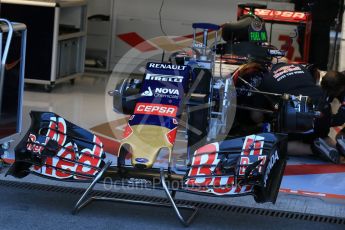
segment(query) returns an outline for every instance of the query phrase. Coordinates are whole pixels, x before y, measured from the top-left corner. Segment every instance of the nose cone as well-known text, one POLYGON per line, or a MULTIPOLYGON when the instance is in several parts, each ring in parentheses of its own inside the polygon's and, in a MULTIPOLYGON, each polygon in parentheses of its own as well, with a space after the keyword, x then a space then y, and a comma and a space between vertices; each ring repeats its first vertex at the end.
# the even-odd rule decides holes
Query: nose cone
POLYGON ((167 135, 171 130, 164 127, 152 125, 136 125, 131 127, 133 132, 130 136, 126 138, 121 141, 122 144, 130 144, 132 152, 132 157, 131 162, 134 167, 142 169, 152 168, 153 164, 154 164, 159 153, 162 148, 167 148, 171 152, 173 145, 168 141, 167 135))
POLYGON ((134 168, 141 169, 146 169, 147 167, 148 166, 144 164, 140 164, 138 163, 132 166, 136 167, 134 168))
POLYGON ((135 158, 132 163, 132 164, 135 168, 142 169, 146 169, 148 165, 145 164, 149 163, 149 159, 143 158, 135 158))

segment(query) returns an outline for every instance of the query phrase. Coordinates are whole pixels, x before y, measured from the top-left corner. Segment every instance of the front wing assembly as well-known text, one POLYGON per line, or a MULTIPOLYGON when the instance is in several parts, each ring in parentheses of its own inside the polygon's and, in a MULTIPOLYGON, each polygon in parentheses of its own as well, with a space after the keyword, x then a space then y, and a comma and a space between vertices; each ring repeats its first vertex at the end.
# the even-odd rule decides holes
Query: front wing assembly
MULTIPOLYGON (((112 164, 108 159, 103 149, 103 144, 97 136, 53 113, 47 112, 31 112, 32 123, 30 129, 15 150, 15 162, 6 174, 21 178, 31 173, 56 180, 67 181, 92 181, 92 183, 75 207, 76 212, 92 200, 98 200, 94 197, 86 200, 88 194, 96 183, 105 183, 105 179, 112 178, 112 183, 130 186, 149 187, 164 190, 171 203, 170 207, 173 207, 180 220, 183 224, 188 225, 192 218, 185 220, 180 213, 178 207, 174 202, 174 195, 176 191, 192 193, 202 195, 230 197, 248 195, 253 195, 256 202, 275 202, 276 200, 286 163, 286 153, 287 139, 285 135, 265 133, 230 139, 206 145, 193 152, 192 159, 182 168, 167 161, 164 167, 143 169, 127 165, 120 165, 112 164)), ((180 207, 194 210, 192 216, 196 213, 195 207, 180 207)))

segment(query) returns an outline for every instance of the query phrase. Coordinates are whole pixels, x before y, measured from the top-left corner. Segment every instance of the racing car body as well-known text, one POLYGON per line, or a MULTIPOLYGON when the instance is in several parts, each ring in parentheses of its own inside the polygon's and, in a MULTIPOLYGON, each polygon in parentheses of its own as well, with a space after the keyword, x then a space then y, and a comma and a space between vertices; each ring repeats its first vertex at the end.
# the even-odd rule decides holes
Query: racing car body
MULTIPOLYGON (((118 160, 127 164, 120 164, 112 163, 106 174, 100 174, 102 170, 109 160, 109 156, 103 151, 103 144, 97 136, 73 124, 56 114, 47 112, 31 112, 32 124, 30 129, 22 141, 15 149, 16 160, 9 170, 7 174, 20 178, 24 177, 31 173, 48 178, 66 181, 93 181, 99 174, 104 178, 111 176, 114 181, 121 181, 121 184, 134 179, 143 179, 155 188, 160 187, 155 179, 159 178, 162 167, 170 181, 177 181, 179 186, 168 188, 178 191, 196 193, 202 195, 229 196, 254 195, 256 202, 275 202, 286 163, 286 136, 270 133, 263 133, 236 138, 208 144, 198 149, 193 153, 191 163, 181 168, 176 162, 172 163, 166 162, 157 167, 153 166, 136 158, 145 156, 154 159, 157 151, 151 152, 152 155, 133 154, 129 162, 121 156, 121 147, 119 151, 118 160)), ((148 139, 151 144, 155 135, 148 139)), ((143 124, 142 127, 150 129, 151 125, 147 127, 143 124)), ((148 150, 144 146, 141 150, 148 150)))
MULTIPOLYGON (((76 211, 85 206, 91 200, 84 201, 85 197, 97 182, 105 183, 105 179, 111 178, 114 183, 124 185, 143 185, 164 190, 180 220, 184 225, 188 225, 192 217, 186 221, 181 215, 169 191, 177 191, 211 196, 234 196, 253 195, 257 202, 271 202, 275 203, 279 189, 286 162, 286 135, 267 133, 254 134, 215 142, 201 146, 194 151, 184 155, 185 164, 181 166, 172 154, 177 130, 183 110, 190 103, 185 101, 186 89, 194 77, 193 72, 189 66, 160 63, 148 63, 147 68, 132 115, 129 118, 115 161, 111 162, 109 154, 105 153, 100 138, 86 130, 79 127, 56 114, 48 112, 31 112, 32 121, 30 129, 15 151, 15 162, 6 174, 21 178, 25 177, 30 173, 49 178, 65 181, 92 181, 91 185, 76 206, 76 211), (168 150, 168 157, 158 165, 154 163, 163 148, 168 150), (172 182, 167 185, 166 180, 172 182)), ((194 95, 195 101, 205 103, 205 95, 194 95)), ((186 207, 194 210, 194 216, 196 209, 192 207, 186 207)))
POLYGON ((120 151, 126 144, 131 149, 132 163, 133 167, 147 168, 151 168, 155 161, 159 152, 163 148, 169 149, 169 160, 171 155, 177 132, 178 120, 179 114, 181 114, 182 100, 186 90, 189 79, 190 70, 189 66, 180 66, 171 64, 157 63, 148 63, 140 91, 140 97, 137 101, 134 111, 129 120, 124 133, 124 138, 121 142, 120 151))
MULTIPOLYGON (((188 225, 197 211, 196 207, 185 207, 176 205, 170 191, 188 192, 201 195, 229 197, 249 195, 253 195, 257 202, 271 202, 275 203, 279 189, 286 162, 286 136, 272 133, 261 133, 219 141, 204 145, 189 153, 187 151, 183 157, 185 163, 181 166, 178 161, 172 154, 176 133, 183 109, 186 105, 184 98, 186 85, 192 78, 192 72, 188 66, 175 65, 162 63, 148 63, 146 71, 140 92, 140 98, 136 100, 135 109, 129 119, 116 158, 103 151, 103 144, 97 136, 75 125, 56 114, 48 112, 31 112, 32 121, 30 129, 15 151, 15 162, 11 167, 7 174, 21 179, 31 173, 44 177, 64 181, 73 181, 92 182, 90 186, 74 208, 76 212, 92 200, 103 199, 93 197, 85 201, 86 196, 97 182, 104 183, 111 178, 113 183, 123 185, 156 188, 164 190, 179 219, 184 225, 188 225), (179 207, 194 210, 193 215, 187 220, 183 218, 179 211, 179 207), (162 162, 155 164, 158 156, 164 148, 168 149, 168 157, 162 162)), ((154 204, 166 207, 168 204, 154 204)))
MULTIPOLYGON (((214 73, 216 41, 212 49, 207 48, 207 35, 209 30, 219 30, 219 26, 206 23, 195 23, 192 28, 203 30, 204 44, 194 43, 195 55, 183 59, 183 63, 147 63, 145 74, 141 80, 126 79, 109 94, 114 97, 114 110, 122 111, 130 115, 123 133, 123 139, 119 141, 119 148, 115 157, 105 152, 100 138, 88 131, 75 125, 56 114, 48 112, 31 112, 32 124, 28 132, 15 151, 15 162, 7 174, 21 178, 31 173, 41 176, 66 181, 92 181, 91 185, 76 205, 76 211, 90 202, 93 198, 85 201, 86 196, 97 182, 105 183, 105 178, 111 178, 114 183, 124 185, 143 185, 164 190, 178 217, 184 225, 188 225, 195 213, 187 221, 182 217, 173 198, 176 191, 205 195, 228 197, 248 195, 253 195, 257 202, 271 202, 275 203, 286 163, 287 135, 265 132, 233 137, 219 140, 218 134, 227 132, 229 111, 233 111, 232 98, 236 98, 236 91, 233 87, 232 76, 216 77, 214 73), (177 131, 184 122, 183 116, 188 117, 186 122, 188 148, 182 156, 174 156, 174 145, 177 131), (164 149, 168 151, 168 156, 157 164, 157 159, 164 149), (200 128, 194 133, 193 128, 200 128), (166 181, 174 182, 167 185, 166 181)), ((166 207, 168 204, 159 204, 166 207)))

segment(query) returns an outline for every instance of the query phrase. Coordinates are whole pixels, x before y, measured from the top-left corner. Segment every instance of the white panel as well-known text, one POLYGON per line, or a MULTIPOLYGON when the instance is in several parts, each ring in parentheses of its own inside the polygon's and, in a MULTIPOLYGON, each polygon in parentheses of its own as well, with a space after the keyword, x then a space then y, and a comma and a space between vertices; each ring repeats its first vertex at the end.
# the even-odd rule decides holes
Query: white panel
POLYGON ((111 11, 110 13, 111 5, 111 1, 115 1, 113 0, 87 0, 88 6, 88 16, 99 14, 106 15, 110 15, 111 11))
MULTIPOLYGON (((340 71, 344 71, 345 69, 345 33, 343 32, 340 37, 341 37, 340 51, 339 54, 339 65, 338 70, 340 71)), ((345 15, 344 13, 343 18, 342 23, 343 21, 342 27, 342 31, 345 31, 345 15)))
MULTIPOLYGON (((293 9, 293 4, 276 2, 252 0, 219 0, 215 1, 205 0, 166 0, 162 10, 162 16, 164 20, 183 21, 188 21, 193 22, 200 21, 218 23, 223 23, 230 20, 231 21, 236 19, 237 5, 238 3, 253 2, 268 4, 268 8, 286 9, 284 10, 293 9)), ((118 16, 128 16, 142 19, 147 18, 159 20, 159 11, 162 0, 118 0, 118 16)))
MULTIPOLYGON (((293 25, 274 24, 272 30, 272 35, 271 44, 280 49, 286 50, 289 45, 290 39, 292 39, 292 43, 287 54, 287 56, 290 60, 295 61, 300 61, 301 59, 301 53, 300 55, 297 33, 297 26, 293 25)), ((268 32, 270 28, 270 24, 267 25, 268 32)))
POLYGON ((345 40, 343 39, 342 38, 340 46, 339 59, 339 65, 338 70, 340 71, 344 71, 345 69, 345 40))
MULTIPOLYGON (((164 31, 170 36, 180 36, 187 35, 192 33, 191 25, 195 22, 208 22, 218 24, 223 24, 229 21, 235 21, 237 17, 237 7, 238 3, 253 2, 268 4, 268 8, 273 8, 283 10, 289 10, 293 9, 293 4, 283 2, 279 2, 244 0, 219 0, 215 1, 205 0, 166 0, 162 9, 162 23, 164 31)), ((160 28, 159 17, 159 9, 163 0, 116 0, 116 35, 134 32, 145 39, 150 39, 158 36, 162 36, 163 34, 160 28)), ((111 56, 111 62, 115 64, 131 47, 120 39, 116 38, 115 45, 111 56)), ((139 56, 136 61, 129 64, 136 65, 143 61, 139 56)))

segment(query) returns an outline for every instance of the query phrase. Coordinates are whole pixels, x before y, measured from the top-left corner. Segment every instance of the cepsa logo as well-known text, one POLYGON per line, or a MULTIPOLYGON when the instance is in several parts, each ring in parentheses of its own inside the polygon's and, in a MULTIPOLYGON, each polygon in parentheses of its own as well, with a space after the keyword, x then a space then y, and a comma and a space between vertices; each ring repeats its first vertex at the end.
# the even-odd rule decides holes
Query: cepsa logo
POLYGON ((151 74, 147 73, 145 77, 146 80, 151 80, 165 82, 182 83, 184 78, 183 76, 168 75, 156 74, 151 74))
POLYGON ((145 103, 137 103, 134 113, 137 114, 152 115, 163 116, 172 117, 176 117, 177 113, 177 108, 176 106, 168 105, 157 104, 145 103))
POLYGON ((268 9, 255 9, 255 13, 256 15, 261 17, 265 20, 290 20, 305 21, 307 18, 307 14, 303 12, 285 11, 274 10, 268 9))

